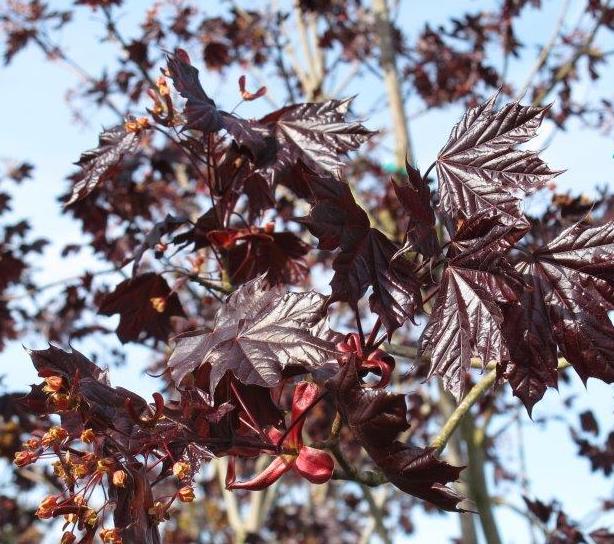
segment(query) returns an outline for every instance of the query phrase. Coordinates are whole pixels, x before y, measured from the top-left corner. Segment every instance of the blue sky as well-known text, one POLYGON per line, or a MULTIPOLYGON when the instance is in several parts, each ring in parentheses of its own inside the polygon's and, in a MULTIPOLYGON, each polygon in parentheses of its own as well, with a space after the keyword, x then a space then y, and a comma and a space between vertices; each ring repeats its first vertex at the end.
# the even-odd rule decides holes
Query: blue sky
MULTIPOLYGON (((74 122, 64 97, 66 89, 78 84, 75 74, 44 60, 38 51, 28 48, 8 68, 0 70, 0 102, 3 106, 3 128, 0 132, 0 159, 28 160, 36 164, 35 179, 17 189, 14 202, 14 216, 30 218, 37 233, 55 240, 38 265, 38 277, 45 282, 72 276, 82 269, 99 270, 105 266, 90 255, 82 255, 68 263, 58 255, 62 245, 82 239, 78 225, 62 215, 56 198, 67 188, 64 179, 80 152, 94 146, 100 128, 115 121, 94 109, 86 111, 87 126, 74 122)), ((559 498, 571 515, 581 519, 595 508, 598 498, 614 498, 612 481, 590 473, 588 462, 575 457, 576 450, 562 421, 544 427, 531 424, 525 414, 523 423, 532 493, 542 499, 559 498)), ((558 180, 559 189, 590 193, 597 184, 612 183, 614 143, 612 137, 595 133, 572 123, 566 132, 558 132, 543 153, 551 167, 567 170, 558 180)), ((116 50, 98 42, 102 32, 101 16, 82 9, 81 14, 63 35, 62 42, 74 58, 91 73, 99 74, 104 66, 113 64, 116 50)), ((533 412, 535 420, 547 414, 559 414, 563 420, 576 421, 575 412, 570 414, 561 401, 572 392, 578 396, 577 407, 594 409, 604 427, 611 426, 614 409, 613 388, 591 379, 586 390, 574 375, 571 387, 561 387, 562 394, 551 390, 533 412)), ((418 164, 423 169, 431 163, 461 113, 456 107, 430 113, 411 122, 411 134, 418 164)), ((558 13, 560 2, 545 0, 543 12, 529 11, 518 37, 527 44, 523 58, 510 64, 513 81, 523 82, 539 49, 534 45, 547 39, 558 13)), ((400 24, 413 37, 427 20, 434 27, 445 20, 450 13, 459 13, 459 6, 471 11, 494 5, 491 1, 470 1, 440 0, 436 2, 401 2, 400 24)), ((0 355, 0 374, 7 374, 5 385, 11 389, 21 388, 38 380, 20 344, 13 344, 0 355)), ((439 517, 418 517, 417 538, 409 538, 407 542, 448 542, 447 538, 457 534, 456 516, 447 515, 439 517)), ((112 370, 111 380, 146 395, 156 390, 155 380, 135 372, 135 361, 143 360, 144 351, 132 347, 127 349, 131 363, 125 368, 112 370)), ((528 542, 524 521, 515 514, 499 509, 497 513, 505 544, 528 542)), ((216 98, 216 89, 231 89, 230 99, 220 98, 225 106, 233 105, 236 95, 236 73, 223 77, 204 75, 205 83, 216 98)), ((125 1, 120 27, 129 34, 141 15, 145 2, 125 1)), ((370 104, 385 92, 380 86, 363 84, 350 87, 347 94, 358 94, 358 104, 370 104)), ((613 88, 614 77, 610 71, 597 87, 582 83, 580 93, 588 98, 613 88)), ((518 463, 514 429, 502 437, 502 450, 512 466, 518 463)), ((385 112, 366 121, 369 128, 384 128, 389 118, 385 112)), ((575 21, 581 16, 584 2, 572 0, 569 21, 575 21)), ((496 490, 521 507, 521 502, 513 486, 496 490)), ((546 125, 534 145, 541 148, 548 140, 552 127, 546 125)), ((597 41, 606 49, 614 48, 613 39, 603 33, 597 41)), ((418 100, 411 97, 406 107, 410 114, 421 108, 418 100)), ((66 2, 51 2, 62 7, 66 2)))

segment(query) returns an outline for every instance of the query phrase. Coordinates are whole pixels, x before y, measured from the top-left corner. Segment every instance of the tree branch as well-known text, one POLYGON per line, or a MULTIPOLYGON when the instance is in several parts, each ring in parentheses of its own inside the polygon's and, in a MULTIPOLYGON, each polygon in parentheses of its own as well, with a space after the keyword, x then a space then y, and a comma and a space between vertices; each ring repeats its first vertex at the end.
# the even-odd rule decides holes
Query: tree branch
POLYGON ((395 146, 395 166, 402 168, 406 160, 412 165, 415 159, 411 147, 408 128, 408 122, 404 106, 400 80, 398 76, 394 46, 392 39, 393 31, 388 6, 386 0, 373 0, 373 10, 375 17, 375 27, 380 43, 380 63, 384 76, 384 81, 388 96, 389 105, 393 122, 395 146))
POLYGON ((442 452, 452 434, 459 425, 463 417, 468 413, 470 409, 479 399, 494 383, 497 377, 496 368, 488 372, 469 392, 449 417, 434 440, 432 441, 431 446, 436 449, 438 453, 442 452))
POLYGON ((476 505, 480 516, 480 521, 483 531, 485 540, 487 544, 502 544, 493 510, 484 470, 486 459, 482 441, 478 440, 473 416, 469 413, 462 421, 461 426, 461 431, 467 450, 467 466, 466 471, 470 496, 476 505))
MULTIPOLYGON (((443 451, 450 437, 459 425, 462 419, 469 411, 472 405, 476 403, 479 399, 494 383, 497 377, 496 370, 491 363, 485 367, 490 369, 488 373, 476 384, 472 388, 455 409, 431 444, 440 454, 443 451)), ((565 369, 571 365, 563 358, 559 358, 557 370, 560 371, 565 369)))

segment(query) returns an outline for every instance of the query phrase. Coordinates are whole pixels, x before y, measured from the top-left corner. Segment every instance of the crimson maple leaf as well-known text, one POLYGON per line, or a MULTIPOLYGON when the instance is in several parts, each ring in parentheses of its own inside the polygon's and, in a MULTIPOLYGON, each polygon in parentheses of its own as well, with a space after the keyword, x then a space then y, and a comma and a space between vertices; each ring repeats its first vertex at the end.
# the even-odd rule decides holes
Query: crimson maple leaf
POLYGON ((172 316, 186 317, 176 292, 172 292, 165 279, 156 273, 150 272, 123 281, 115 287, 114 291, 105 295, 100 302, 99 313, 106 315, 120 314, 120 319, 116 334, 122 343, 139 340, 143 336, 147 338, 151 337, 166 342, 172 329, 170 320, 172 316))
POLYGON ((192 332, 177 337, 175 348, 168 362, 174 382, 179 384, 185 376, 205 364, 211 365, 210 388, 212 396, 220 380, 229 370, 241 383, 272 387, 281 380, 283 370, 289 367, 301 367, 308 371, 315 371, 323 367, 337 355, 335 345, 342 336, 330 330, 326 322, 324 310, 325 297, 313 291, 301 292, 286 292, 281 286, 269 288, 263 276, 242 285, 230 296, 217 312, 212 332, 192 332))
POLYGON ((519 206, 522 197, 542 187, 561 172, 553 171, 534 152, 515 149, 518 144, 526 142, 535 136, 548 108, 509 103, 495 111, 495 103, 498 95, 494 95, 485 103, 468 110, 452 131, 449 140, 439 153, 436 164, 439 183, 440 209, 453 223, 460 219, 465 219, 485 210, 496 209, 499 213, 502 222, 514 222, 521 214, 519 206))
POLYGON ((572 365, 583 381, 593 376, 609 383, 614 382, 614 328, 607 313, 614 309, 614 221, 600 226, 590 227, 580 224, 571 225, 549 243, 521 259, 517 265, 518 270, 523 273, 530 286, 520 301, 520 307, 508 308, 506 329, 512 347, 510 361, 500 366, 503 373, 509 380, 514 393, 521 398, 529 410, 543 395, 547 386, 556 386, 557 346, 561 353, 572 365))
POLYGON ((102 182, 112 177, 114 169, 126 155, 134 153, 137 149, 145 127, 138 127, 128 130, 127 128, 129 121, 125 124, 119 125, 103 131, 99 136, 99 144, 97 148, 86 151, 82 154, 76 165, 82 168, 78 175, 70 197, 64 206, 68 206, 86 197, 102 182))
POLYGON ((433 448, 421 448, 405 444, 396 440, 398 435, 409 428, 407 420, 407 409, 404 395, 392 394, 380 389, 369 389, 360 381, 357 368, 359 361, 355 358, 351 358, 343 366, 339 373, 325 384, 334 396, 339 411, 347 425, 374 462, 379 466, 391 483, 403 491, 417 497, 430 502, 442 509, 452 511, 462 511, 460 504, 464 498, 446 484, 458 480, 462 467, 455 467, 437 458, 433 448))

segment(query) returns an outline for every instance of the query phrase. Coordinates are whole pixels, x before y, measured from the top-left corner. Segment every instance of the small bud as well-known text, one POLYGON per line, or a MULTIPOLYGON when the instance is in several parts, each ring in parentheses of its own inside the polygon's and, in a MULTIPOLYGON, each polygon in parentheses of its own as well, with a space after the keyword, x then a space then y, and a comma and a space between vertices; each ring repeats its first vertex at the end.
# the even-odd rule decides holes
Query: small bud
POLYGON ((173 464, 173 475, 181 480, 188 476, 190 471, 190 467, 188 463, 180 461, 173 464))
POLYGON ((41 446, 41 442, 40 439, 32 438, 24 442, 24 447, 32 450, 37 449, 41 446))
POLYGON ((50 376, 45 378, 45 386, 43 387, 43 391, 49 393, 55 393, 61 390, 63 385, 63 378, 59 376, 50 376))
POLYGON ((39 507, 44 509, 56 507, 59 497, 56 495, 50 495, 48 496, 47 496, 40 502, 39 507))
POLYGON ((99 533, 100 538, 104 544, 122 544, 122 539, 120 535, 120 530, 116 528, 111 529, 102 529, 99 533))
POLYGON ((126 472, 123 470, 116 470, 113 474, 112 479, 113 485, 117 487, 125 487, 127 476, 126 472))
POLYGON ((168 514, 167 512, 168 508, 166 504, 160 501, 155 501, 153 505, 149 508, 148 513, 153 519, 154 521, 158 523, 168 519, 168 514))
POLYGON ((152 297, 151 299, 150 297, 150 302, 155 311, 159 313, 163 313, 165 311, 166 307, 166 298, 164 297, 152 297))
POLYGON ((137 133, 149 127, 150 125, 149 120, 145 117, 141 117, 136 119, 129 119, 124 123, 124 127, 127 132, 132 133, 137 133))
POLYGON ((80 479, 84 478, 92 472, 91 468, 87 464, 81 463, 77 463, 72 466, 72 472, 75 478, 80 479))
POLYGON ((189 486, 183 486, 177 493, 177 495, 180 501, 186 503, 192 502, 194 500, 195 496, 193 488, 189 486))
POLYGON ((76 540, 76 536, 72 533, 68 531, 64 532, 61 539, 60 544, 73 544, 76 540))
POLYGON ((80 440, 85 443, 89 444, 95 441, 96 436, 94 432, 91 428, 88 428, 83 431, 80 436, 80 440))
POLYGON ((165 252, 168 248, 168 244, 160 242, 160 243, 155 244, 154 249, 156 256, 156 257, 160 258, 165 252))
POLYGON ((62 480, 66 480, 67 476, 66 471, 62 462, 61 461, 58 461, 54 462, 52 466, 53 466, 54 475, 60 479, 62 480))
POLYGON ((87 504, 87 500, 81 495, 75 495, 73 498, 73 503, 77 506, 81 507, 86 505, 87 504))
POLYGON ((164 76, 160 76, 156 81, 156 85, 161 96, 168 96, 170 93, 170 91, 167 80, 164 76))
POLYGON ((57 506, 58 496, 51 495, 46 497, 41 501, 37 510, 34 515, 40 519, 48 519, 52 517, 54 508, 57 506))
POLYGON ((53 408, 57 411, 65 411, 71 408, 71 404, 70 397, 65 394, 55 393, 50 396, 50 402, 53 408))
POLYGON ((51 427, 43 436, 41 440, 42 445, 47 446, 52 444, 59 443, 63 441, 68 438, 69 434, 64 428, 60 427, 51 427))
POLYGON ((92 527, 96 525, 98 522, 98 517, 95 510, 88 508, 82 515, 82 519, 84 523, 92 527))
POLYGON ((66 523, 69 524, 75 524, 78 522, 78 518, 77 514, 73 513, 69 513, 71 514, 65 514, 64 517, 66 523))
POLYGON ((115 463, 114 459, 110 458, 102 458, 97 462, 97 466, 96 470, 102 473, 106 473, 111 471, 115 465, 115 463))
POLYGON ((14 458, 14 464, 18 467, 23 467, 35 462, 38 458, 38 456, 35 452, 29 451, 16 451, 14 458))

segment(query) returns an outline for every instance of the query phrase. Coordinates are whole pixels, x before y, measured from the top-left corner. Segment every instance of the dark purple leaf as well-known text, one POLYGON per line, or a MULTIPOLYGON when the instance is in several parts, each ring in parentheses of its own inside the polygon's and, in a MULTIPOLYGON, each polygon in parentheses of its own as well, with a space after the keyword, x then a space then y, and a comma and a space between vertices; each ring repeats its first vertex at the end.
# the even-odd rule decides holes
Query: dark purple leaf
POLYGON ((175 55, 167 55, 167 67, 175 88, 186 101, 184 112, 187 122, 185 128, 200 130, 205 133, 211 133, 219 131, 223 126, 222 118, 214 102, 206 93, 200 83, 197 69, 191 65, 186 53, 182 50, 178 50, 175 55))
POLYGON ((212 332, 190 333, 177 337, 175 348, 168 362, 173 379, 178 385, 185 376, 206 363, 211 364, 210 389, 212 396, 220 380, 229 370, 242 383, 270 387, 276 386, 282 376, 282 371, 289 367, 299 367, 312 371, 322 367, 337 354, 335 346, 342 336, 329 330, 324 311, 325 297, 312 291, 299 293, 287 292, 280 287, 268 289, 264 278, 260 277, 245 284, 231 295, 217 313, 212 332))
POLYGON ((438 459, 433 448, 420 448, 408 445, 396 440, 398 435, 409 428, 407 420, 407 410, 404 395, 392 394, 380 389, 371 389, 364 387, 358 376, 355 359, 350 359, 335 377, 330 379, 326 385, 334 396, 339 411, 352 433, 391 482, 402 491, 432 503, 442 509, 452 511, 463 511, 459 504, 464 498, 446 484, 457 480, 462 468, 452 466, 438 459))
POLYGON ((186 317, 176 292, 172 293, 165 279, 160 275, 150 272, 122 282, 115 287, 114 291, 104 296, 100 304, 99 313, 106 315, 120 314, 120 319, 117 331, 118 338, 123 343, 151 337, 166 342, 172 329, 170 320, 172 316, 186 317))
POLYGON ((410 263, 401 258, 392 260, 399 248, 377 229, 370 228, 363 232, 363 236, 338 254, 333 262, 334 276, 330 283, 332 291, 330 302, 340 301, 349 303, 353 308, 357 308, 358 302, 366 292, 370 285, 374 289, 369 298, 371 310, 379 315, 389 335, 414 315, 421 303, 420 285, 410 263))
POLYGON ((614 533, 606 528, 601 528, 591 532, 589 535, 593 540, 597 544, 612 544, 614 541, 614 533))
POLYGON ((83 170, 75 177, 75 183, 70 197, 64 205, 68 206, 90 194, 99 184, 108 179, 112 178, 114 170, 125 156, 134 153, 137 149, 143 132, 141 130, 135 131, 127 131, 125 125, 119 125, 101 132, 99 139, 99 144, 97 148, 84 152, 76 164, 83 170))
POLYGON ((350 188, 348 184, 331 175, 321 175, 303 166, 300 171, 301 178, 305 183, 305 191, 307 199, 313 204, 308 216, 300 220, 319 241, 318 248, 331 251, 340 248, 349 248, 356 244, 369 228, 370 223, 366 212, 356 204, 350 188))
POLYGON ((171 233, 182 225, 188 222, 188 219, 184 217, 176 217, 168 213, 164 220, 156 223, 146 236, 142 243, 135 252, 132 273, 133 277, 136 276, 140 262, 145 252, 149 249, 153 249, 162 240, 163 236, 171 233))
POLYGON ((380 316, 389 334, 413 317, 420 304, 420 286, 410 263, 401 258, 392 260, 399 248, 377 229, 371 228, 367 214, 356 204, 348 184, 331 176, 322 176, 305 169, 303 178, 311 194, 309 198, 313 205, 308 217, 301 219, 313 235, 319 238, 319 248, 329 250, 341 248, 333 263, 335 274, 331 282, 332 292, 330 302, 339 301, 346 302, 355 308, 370 286, 374 288, 370 300, 371 309, 380 316))
POLYGON ((531 500, 524 496, 523 495, 523 499, 529 510, 533 514, 544 524, 548 522, 553 512, 553 505, 547 505, 538 499, 531 500))
POLYGON ((548 108, 521 105, 517 103, 509 103, 496 112, 494 108, 497 94, 485 103, 469 110, 452 131, 448 142, 439 153, 437 161, 441 210, 454 223, 459 219, 468 218, 482 211, 493 208, 497 210, 502 222, 514 221, 521 215, 519 204, 522 197, 542 187, 559 173, 549 169, 535 152, 515 150, 516 145, 526 142, 535 136, 548 108))
POLYGON ((588 410, 583 412, 579 415, 581 427, 584 432, 594 434, 596 437, 599 433, 599 426, 597 421, 592 411, 588 410))
POLYGON ((406 167, 408 175, 407 183, 398 184, 393 180, 391 181, 396 195, 399 201, 408 215, 407 242, 425 257, 432 257, 440 253, 440 248, 435 229, 435 216, 431 201, 431 193, 426 180, 422 178, 419 170, 415 169, 407 162, 406 167))
POLYGON ((314 169, 321 170, 338 175, 342 169, 344 153, 356 149, 374 134, 358 122, 346 122, 347 112, 351 99, 344 100, 330 100, 320 103, 308 103, 288 106, 271 113, 259 120, 260 124, 270 130, 275 140, 276 147, 274 159, 260 169, 267 174, 267 176, 273 186, 286 183, 286 179, 299 160, 314 169))
POLYGON ((152 489, 144 466, 135 461, 124 467, 128 475, 128 484, 121 487, 114 486, 111 482, 109 487, 110 497, 115 503, 113 514, 114 525, 122 530, 122 539, 127 542, 137 542, 145 544, 160 544, 161 541, 157 525, 148 512, 154 503, 152 489))
POLYGON ((554 344, 558 346, 561 353, 572 365, 583 381, 593 376, 611 384, 614 379, 614 329, 607 313, 614 308, 614 221, 601 226, 589 227, 577 224, 566 229, 556 238, 519 263, 518 268, 530 282, 531 293, 524 293, 521 303, 523 316, 519 310, 511 311, 510 326, 516 339, 526 338, 524 346, 516 346, 506 372, 516 395, 521 397, 528 407, 541 398, 546 386, 556 386, 556 378, 553 373, 556 363, 554 344))
POLYGON ((457 232, 450 245, 450 259, 442 275, 437 296, 429 322, 422 334, 420 351, 431 355, 430 375, 436 374, 442 377, 446 388, 459 400, 464 394, 466 376, 470 368, 471 358, 478 357, 484 365, 492 361, 498 362, 508 360, 509 353, 502 330, 503 316, 500 305, 504 303, 515 303, 524 286, 519 276, 503 258, 515 242, 526 230, 522 228, 518 229, 513 225, 497 225, 495 213, 483 212, 464 224, 457 232))

